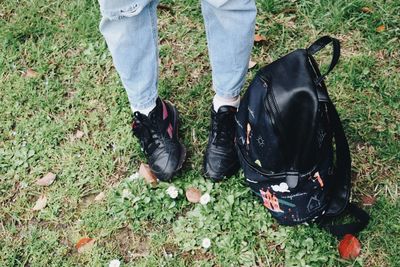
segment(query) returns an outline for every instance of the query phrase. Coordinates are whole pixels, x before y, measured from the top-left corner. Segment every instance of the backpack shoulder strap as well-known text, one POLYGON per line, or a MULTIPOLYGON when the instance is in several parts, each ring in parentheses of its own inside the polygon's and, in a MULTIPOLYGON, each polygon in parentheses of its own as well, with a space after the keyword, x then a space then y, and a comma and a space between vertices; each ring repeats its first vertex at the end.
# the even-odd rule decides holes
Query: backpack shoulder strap
POLYGON ((311 46, 306 49, 308 54, 311 56, 315 54, 329 44, 332 43, 333 49, 332 59, 329 67, 326 73, 317 77, 316 82, 315 80, 316 85, 320 84, 325 78, 333 69, 337 64, 339 60, 340 56, 340 44, 339 40, 329 36, 323 36, 314 42, 311 46))
POLYGON ((333 178, 335 180, 332 192, 332 199, 324 215, 318 223, 333 235, 340 238, 346 234, 356 234, 365 228, 368 224, 370 217, 364 210, 349 202, 351 187, 351 161, 350 152, 347 139, 338 113, 329 96, 323 81, 327 75, 331 72, 338 62, 340 55, 340 42, 336 39, 329 36, 323 36, 313 43, 307 50, 311 63, 317 75, 315 82, 319 90, 317 90, 319 99, 326 103, 328 110, 328 115, 331 122, 332 131, 336 146, 336 166, 333 178), (326 73, 325 72, 322 76, 318 69, 318 65, 312 56, 330 44, 332 42, 333 51, 331 63, 326 73), (333 224, 333 220, 345 212, 355 219, 354 222, 346 224, 333 224))
POLYGON ((366 211, 357 206, 353 203, 349 203, 346 208, 345 212, 349 215, 355 219, 355 221, 351 223, 343 224, 333 224, 332 222, 335 217, 329 217, 325 216, 319 223, 320 226, 325 229, 333 235, 339 239, 343 237, 344 235, 349 234, 356 235, 365 228, 366 228, 369 222, 370 217, 366 211))
POLYGON ((351 161, 349 147, 339 116, 336 109, 330 100, 328 103, 328 114, 331 120, 334 138, 336 145, 336 169, 334 179, 336 179, 333 194, 332 200, 324 216, 320 222, 320 225, 329 231, 333 235, 340 238, 346 234, 356 234, 365 228, 369 224, 370 217, 364 210, 349 202, 351 181, 351 161), (357 220, 351 223, 338 225, 332 224, 333 219, 345 212, 357 220))
POLYGON ((327 212, 327 215, 335 215, 341 213, 344 209, 349 201, 351 189, 351 161, 350 152, 347 139, 338 113, 330 99, 327 104, 328 108, 328 114, 331 124, 333 135, 335 141, 336 147, 336 166, 333 179, 335 179, 333 191, 333 198, 327 212))

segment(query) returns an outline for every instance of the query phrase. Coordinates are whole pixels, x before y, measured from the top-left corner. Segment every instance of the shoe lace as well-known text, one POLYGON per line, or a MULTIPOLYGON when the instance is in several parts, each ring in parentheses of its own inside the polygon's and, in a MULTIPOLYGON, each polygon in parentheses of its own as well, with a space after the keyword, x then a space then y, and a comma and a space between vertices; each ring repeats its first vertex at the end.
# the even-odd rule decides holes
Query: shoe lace
POLYGON ((224 112, 222 113, 218 113, 211 115, 213 116, 212 121, 212 132, 213 140, 212 142, 214 145, 221 146, 231 145, 233 143, 235 131, 234 122, 234 114, 233 114, 229 112, 224 112))
POLYGON ((138 112, 134 112, 134 117, 133 124, 132 128, 134 133, 138 138, 141 146, 146 154, 150 154, 157 148, 162 144, 163 136, 162 138, 161 132, 156 121, 155 117, 149 118, 138 112))

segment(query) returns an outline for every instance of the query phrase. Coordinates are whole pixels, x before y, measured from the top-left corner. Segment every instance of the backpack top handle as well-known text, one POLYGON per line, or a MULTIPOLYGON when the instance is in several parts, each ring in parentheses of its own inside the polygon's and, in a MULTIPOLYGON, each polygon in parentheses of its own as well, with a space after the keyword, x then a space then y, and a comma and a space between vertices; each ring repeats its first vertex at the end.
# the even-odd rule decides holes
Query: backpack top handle
POLYGON ((339 40, 336 39, 329 36, 323 36, 314 42, 311 46, 306 49, 308 53, 310 56, 315 54, 325 47, 327 45, 331 43, 332 43, 333 47, 333 51, 332 60, 328 69, 326 73, 317 78, 316 83, 318 86, 333 69, 335 67, 339 60, 340 54, 340 44, 339 40))

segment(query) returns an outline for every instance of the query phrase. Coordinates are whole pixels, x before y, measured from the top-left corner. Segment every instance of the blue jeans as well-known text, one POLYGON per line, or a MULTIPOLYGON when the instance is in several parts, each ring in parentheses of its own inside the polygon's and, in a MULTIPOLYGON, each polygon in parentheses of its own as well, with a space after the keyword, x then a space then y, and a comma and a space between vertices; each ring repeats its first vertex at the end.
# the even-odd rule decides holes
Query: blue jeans
MULTIPOLYGON (((100 25, 100 30, 106 41, 118 73, 127 92, 132 109, 144 109, 153 106, 157 97, 158 63, 158 41, 156 8, 159 0, 99 0, 102 17, 100 25)), ((201 0, 202 12, 205 23, 209 54, 212 68, 213 87, 217 95, 224 97, 234 97, 238 95, 244 83, 253 42, 256 12, 255 0, 201 0)))

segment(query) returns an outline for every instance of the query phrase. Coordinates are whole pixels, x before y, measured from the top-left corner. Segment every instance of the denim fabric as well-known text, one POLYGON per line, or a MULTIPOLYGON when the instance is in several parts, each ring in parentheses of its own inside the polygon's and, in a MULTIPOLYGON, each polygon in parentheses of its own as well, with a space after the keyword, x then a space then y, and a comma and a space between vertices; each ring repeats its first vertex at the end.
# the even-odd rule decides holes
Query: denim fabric
MULTIPOLYGON (((159 0, 99 0, 102 17, 100 25, 100 30, 106 41, 118 73, 127 92, 130 103, 133 110, 144 109, 153 105, 157 97, 158 62, 158 40, 156 7, 159 0)), ((201 0, 202 12, 205 22, 208 46, 212 70, 213 88, 220 97, 234 97, 238 95, 244 83, 253 42, 256 12, 255 0, 201 0)))

